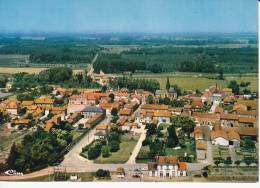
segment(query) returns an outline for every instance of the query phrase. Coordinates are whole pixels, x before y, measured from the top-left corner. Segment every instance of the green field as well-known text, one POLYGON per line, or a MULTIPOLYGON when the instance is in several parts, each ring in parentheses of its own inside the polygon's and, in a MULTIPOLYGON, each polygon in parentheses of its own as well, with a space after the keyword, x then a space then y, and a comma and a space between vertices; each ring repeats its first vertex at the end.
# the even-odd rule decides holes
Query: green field
POLYGON ((101 156, 100 156, 94 161, 95 163, 104 164, 115 164, 124 163, 129 159, 130 155, 130 154, 133 150, 138 140, 138 138, 137 137, 133 137, 131 140, 132 136, 128 135, 124 135, 123 137, 122 135, 120 146, 120 150, 116 152, 112 153, 111 154, 108 158, 104 158, 101 156))
POLYGON ((213 79, 216 75, 216 74, 184 73, 177 72, 175 73, 165 73, 157 74, 139 73, 133 74, 134 79, 135 78, 156 79, 160 84, 161 89, 165 89, 166 81, 168 75, 171 85, 175 84, 179 85, 183 90, 194 90, 198 89, 200 90, 204 90, 217 83, 219 85, 223 88, 227 86, 229 81, 231 80, 235 80, 239 83, 242 81, 247 82, 251 82, 250 86, 248 87, 253 91, 258 91, 258 76, 256 73, 240 74, 242 75, 236 74, 231 74, 225 75, 224 73, 225 80, 221 80, 213 79))

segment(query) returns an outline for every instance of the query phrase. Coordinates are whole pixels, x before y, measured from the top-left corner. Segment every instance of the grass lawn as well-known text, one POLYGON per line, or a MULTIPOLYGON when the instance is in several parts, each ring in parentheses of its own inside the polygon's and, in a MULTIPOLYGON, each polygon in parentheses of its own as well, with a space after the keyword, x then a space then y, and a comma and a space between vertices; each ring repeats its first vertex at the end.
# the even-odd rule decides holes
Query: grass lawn
MULTIPOLYGON (((93 173, 89 172, 84 172, 80 173, 67 173, 68 180, 71 175, 76 175, 80 177, 81 179, 81 181, 93 181, 93 177, 94 177, 93 173)), ((50 175, 41 176, 37 177, 24 180, 22 181, 28 181, 41 182, 45 182, 54 181, 54 174, 50 174, 50 175)))
POLYGON ((186 152, 188 156, 191 155, 196 156, 196 150, 195 152, 194 148, 190 142, 186 142, 186 147, 179 149, 175 150, 172 148, 167 148, 165 149, 166 155, 170 156, 170 155, 179 157, 180 156, 184 156, 184 155, 186 152))
POLYGON ((215 85, 216 83, 222 87, 222 88, 227 86, 230 80, 235 80, 239 83, 242 81, 247 82, 251 82, 251 85, 248 87, 253 91, 257 91, 258 89, 258 75, 254 73, 242 74, 241 77, 237 74, 230 74, 224 75, 224 76, 226 80, 220 80, 209 78, 212 77, 216 77, 216 74, 196 73, 181 73, 178 72, 174 73, 165 73, 157 74, 147 73, 133 74, 133 77, 138 78, 153 79, 157 80, 160 84, 161 89, 165 89, 166 81, 168 75, 171 85, 175 84, 179 85, 183 90, 188 90, 192 89, 193 90, 197 89, 204 90, 208 88, 212 85, 215 85))
POLYGON ((73 136, 73 140, 77 139, 79 137, 83 134, 84 131, 82 130, 75 129, 71 131, 71 132, 73 136))
POLYGON ((128 134, 122 136, 120 146, 120 150, 116 152, 111 152, 111 154, 109 157, 105 158, 104 158, 101 156, 100 156, 95 160, 94 161, 95 163, 104 164, 111 163, 115 164, 124 163, 129 159, 130 155, 130 154, 133 150, 138 140, 138 139, 135 135, 134 139, 131 139, 131 136, 128 134))
POLYGON ((1 128, 0 131, 0 136, 1 140, 0 145, 0 149, 4 149, 11 146, 13 142, 19 142, 23 137, 26 133, 27 132, 21 131, 16 131, 12 133, 9 131, 5 129, 1 128))

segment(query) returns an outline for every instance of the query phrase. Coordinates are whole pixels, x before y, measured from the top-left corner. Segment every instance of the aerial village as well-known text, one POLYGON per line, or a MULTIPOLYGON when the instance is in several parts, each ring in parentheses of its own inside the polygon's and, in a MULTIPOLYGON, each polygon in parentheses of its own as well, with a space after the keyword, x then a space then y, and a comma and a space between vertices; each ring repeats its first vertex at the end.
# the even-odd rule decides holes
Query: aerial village
MULTIPOLYGON (((104 92, 99 89, 81 89, 77 91, 53 85, 53 91, 34 100, 28 101, 24 100, 20 101, 9 95, 1 95, 0 110, 9 121, 4 124, 6 131, 14 133, 20 131, 33 132, 40 127, 46 132, 57 130, 61 127, 69 126, 73 135, 72 147, 67 151, 58 166, 70 168, 72 172, 81 168, 87 171, 107 170, 116 173, 116 178, 121 180, 125 178, 139 178, 143 180, 167 180, 177 178, 207 177, 212 173, 221 173, 221 171, 210 172, 209 166, 214 168, 243 166, 248 167, 258 167, 258 101, 253 95, 235 95, 230 88, 221 88, 216 84, 201 92, 189 91, 186 95, 178 96, 174 87, 161 90, 157 90, 153 93, 139 89, 130 91, 126 88, 119 88, 115 90, 109 88, 104 92), (183 104, 176 107, 164 103, 165 99, 176 101, 183 104)), ((104 85, 108 83, 112 75, 94 74, 94 80, 104 85)), ((1 161, 6 160, 8 154, 1 156, 1 161)), ((7 91, 12 87, 10 83, 5 87, 7 91)))

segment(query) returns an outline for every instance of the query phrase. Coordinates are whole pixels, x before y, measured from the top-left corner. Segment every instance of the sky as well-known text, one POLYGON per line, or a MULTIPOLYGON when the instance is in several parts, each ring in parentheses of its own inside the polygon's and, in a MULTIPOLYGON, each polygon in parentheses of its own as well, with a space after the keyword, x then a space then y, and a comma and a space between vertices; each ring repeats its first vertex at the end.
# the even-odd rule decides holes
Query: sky
POLYGON ((257 0, 0 0, 0 31, 15 32, 113 32, 141 32, 164 33, 187 32, 257 32, 258 12, 257 7, 257 0))

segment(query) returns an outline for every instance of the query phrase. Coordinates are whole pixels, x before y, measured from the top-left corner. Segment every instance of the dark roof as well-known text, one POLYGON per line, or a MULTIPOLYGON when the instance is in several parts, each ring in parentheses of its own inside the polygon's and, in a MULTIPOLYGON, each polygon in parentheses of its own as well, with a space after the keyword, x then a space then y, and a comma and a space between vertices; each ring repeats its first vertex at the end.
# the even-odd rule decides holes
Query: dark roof
POLYGON ((102 108, 94 106, 89 106, 85 107, 82 111, 83 112, 92 112, 99 113, 103 113, 104 111, 102 108))
POLYGON ((170 93, 175 93, 176 92, 174 87, 170 87, 169 92, 170 93))

